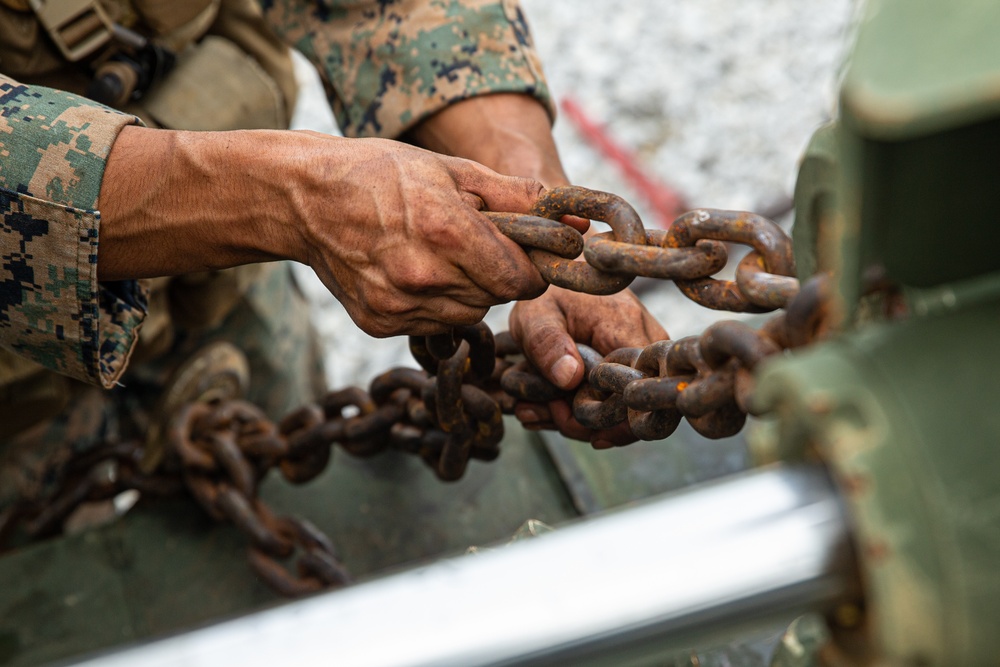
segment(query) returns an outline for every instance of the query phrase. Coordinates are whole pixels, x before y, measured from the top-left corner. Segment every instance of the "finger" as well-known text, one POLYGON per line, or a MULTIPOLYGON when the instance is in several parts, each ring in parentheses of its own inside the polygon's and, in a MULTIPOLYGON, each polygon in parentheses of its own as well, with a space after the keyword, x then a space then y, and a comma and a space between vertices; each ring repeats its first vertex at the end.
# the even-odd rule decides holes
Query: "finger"
POLYGON ((464 202, 472 208, 478 211, 487 210, 485 203, 481 197, 473 193, 462 190, 459 192, 464 202))
POLYGON ((522 426, 525 430, 534 431, 546 431, 544 430, 552 431, 557 430, 554 424, 533 423, 535 424, 522 424, 522 426))
POLYGON ((567 322, 562 312, 553 304, 524 302, 516 304, 509 321, 512 336, 520 346, 529 362, 537 368, 546 379, 562 389, 571 389, 579 384, 583 379, 584 367, 575 343, 568 333, 567 322))
POLYGON ((627 422, 623 422, 610 429, 605 429, 593 431, 582 425, 573 417, 570 405, 564 401, 550 403, 550 410, 554 423, 563 435, 570 438, 583 441, 589 441, 594 449, 606 449, 623 446, 636 441, 627 422))
POLYGON ((560 220, 562 223, 572 227, 583 234, 588 231, 591 225, 590 219, 569 215, 564 215, 560 220))
POLYGON ((462 321, 446 322, 435 319, 425 318, 419 318, 410 320, 392 327, 389 333, 374 333, 365 331, 374 337, 381 338, 400 336, 428 336, 450 332, 455 326, 468 326, 482 320, 481 316, 478 320, 470 321, 462 321))
POLYGON ((362 299, 352 304, 345 304, 349 314, 357 325, 369 335, 379 338, 401 335, 431 335, 444 332, 455 326, 468 326, 482 321, 488 311, 486 307, 471 307, 449 297, 418 298, 395 294, 385 300, 375 299, 362 299))
MULTIPOLYGON (((489 308, 509 300, 493 294, 473 281, 461 267, 442 262, 431 265, 421 264, 406 264, 401 262, 390 277, 392 287, 384 290, 397 292, 399 301, 412 305, 400 308, 394 312, 400 315, 416 313, 419 309, 426 311, 450 300, 469 308, 480 309, 489 308), (437 298, 446 301, 431 301, 437 298)), ((389 308, 376 300, 370 306, 376 310, 389 308)))
MULTIPOLYGON (((474 232, 466 238, 463 250, 455 259, 458 264, 477 285, 504 302, 535 298, 545 291, 547 284, 522 248, 502 234, 486 216, 479 214, 470 219, 474 232), (468 252, 468 245, 474 240, 478 242, 473 252, 468 252)), ((442 158, 449 167, 456 185, 468 203, 468 195, 479 198, 469 205, 474 209, 521 213, 528 212, 543 189, 542 183, 532 179, 501 175, 480 164, 458 158, 442 158)))
POLYGON ((570 404, 564 400, 550 402, 549 406, 553 421, 561 434, 568 438, 585 442, 590 441, 593 432, 589 429, 578 422, 573 416, 570 404))
POLYGON ((659 321, 654 318, 650 313, 646 312, 643 318, 643 327, 649 344, 660 341, 669 339, 669 334, 659 321))
POLYGON ((470 216, 475 216, 467 227, 469 234, 462 251, 453 256, 455 263, 473 283, 496 298, 498 303, 536 298, 546 290, 548 285, 523 249, 501 233, 488 217, 477 212, 470 212, 470 216))
MULTIPOLYGON (((427 221, 421 230, 423 236, 403 247, 395 247, 378 258, 389 270, 382 293, 396 291, 408 296, 415 302, 434 296, 446 297, 472 308, 486 308, 520 298, 532 298, 545 291, 547 284, 521 248, 499 233, 494 225, 479 213, 470 210, 452 215, 444 223, 427 221)), ((377 302, 373 304, 377 311, 381 305, 377 302)))
POLYGON ((525 428, 532 430, 555 430, 556 426, 551 416, 551 413, 547 405, 537 403, 519 402, 515 405, 514 412, 515 416, 525 428))
POLYGON ((515 406, 515 416, 521 421, 525 423, 544 422, 552 423, 552 417, 549 408, 546 404, 523 401, 519 401, 515 406))
POLYGON ((592 433, 590 437, 590 442, 595 449, 607 449, 613 447, 620 447, 635 442, 637 439, 631 431, 628 422, 623 422, 610 429, 603 429, 592 433))
POLYGON ((459 188, 478 196, 484 201, 488 210, 504 212, 527 213, 545 188, 539 181, 533 179, 501 175, 480 164, 458 158, 447 158, 450 169, 456 184, 459 188))
POLYGON ((607 354, 616 349, 623 347, 642 347, 667 338, 667 332, 648 312, 633 294, 626 292, 606 298, 588 308, 581 307, 565 308, 572 314, 574 319, 570 324, 573 331, 590 331, 590 341, 592 346, 602 354, 607 354))

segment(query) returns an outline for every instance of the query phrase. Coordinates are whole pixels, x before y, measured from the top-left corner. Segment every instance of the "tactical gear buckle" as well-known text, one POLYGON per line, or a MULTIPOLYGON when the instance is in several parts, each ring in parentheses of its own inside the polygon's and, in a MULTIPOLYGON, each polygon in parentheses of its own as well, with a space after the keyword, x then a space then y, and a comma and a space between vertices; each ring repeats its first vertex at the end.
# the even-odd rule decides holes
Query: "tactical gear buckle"
POLYGON ((113 36, 113 25, 103 8, 97 0, 28 0, 29 5, 50 37, 64 57, 71 62, 77 62, 90 55, 110 42, 113 36))

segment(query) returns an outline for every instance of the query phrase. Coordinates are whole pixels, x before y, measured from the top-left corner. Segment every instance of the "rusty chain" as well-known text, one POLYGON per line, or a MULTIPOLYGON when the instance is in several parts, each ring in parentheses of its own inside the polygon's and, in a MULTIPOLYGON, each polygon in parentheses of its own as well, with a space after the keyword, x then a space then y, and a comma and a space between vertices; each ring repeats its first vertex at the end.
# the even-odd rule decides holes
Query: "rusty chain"
POLYGON ((645 348, 621 348, 604 357, 588 346, 578 345, 586 370, 584 383, 571 393, 557 389, 528 365, 508 331, 494 336, 485 324, 455 328, 450 333, 410 339, 410 350, 422 369, 396 368, 375 378, 367 391, 354 387, 335 391, 273 423, 255 405, 235 400, 189 403, 173 414, 167 434, 168 450, 153 474, 142 470, 142 445, 126 443, 101 447, 72 462, 59 489, 44 502, 18 503, 0 515, 0 545, 18 525, 30 538, 54 534, 80 503, 110 498, 127 489, 160 496, 186 488, 211 517, 232 522, 248 536, 250 567, 279 593, 295 597, 350 581, 328 538, 306 521, 275 515, 257 496, 258 483, 274 467, 291 483, 309 482, 326 468, 333 444, 360 458, 393 449, 417 455, 445 482, 461 478, 471 459, 495 460, 503 434, 502 414, 511 414, 517 401, 544 402, 561 398, 571 401, 574 417, 587 428, 604 429, 626 422, 638 440, 667 438, 684 417, 702 436, 720 438, 735 434, 753 412, 753 371, 763 359, 822 337, 829 325, 828 279, 820 275, 799 288, 790 239, 777 224, 753 213, 700 209, 683 215, 666 231, 644 229, 634 209, 617 196, 568 186, 546 192, 528 215, 486 212, 501 231, 523 247, 548 283, 591 294, 611 294, 626 288, 636 276, 672 280, 687 297, 709 308, 750 314, 785 309, 758 330, 737 321, 718 321, 699 336, 657 342, 645 348), (607 222, 612 231, 587 238, 557 220, 566 214, 607 222), (713 278, 728 262, 727 242, 753 248, 738 265, 734 282, 713 278))

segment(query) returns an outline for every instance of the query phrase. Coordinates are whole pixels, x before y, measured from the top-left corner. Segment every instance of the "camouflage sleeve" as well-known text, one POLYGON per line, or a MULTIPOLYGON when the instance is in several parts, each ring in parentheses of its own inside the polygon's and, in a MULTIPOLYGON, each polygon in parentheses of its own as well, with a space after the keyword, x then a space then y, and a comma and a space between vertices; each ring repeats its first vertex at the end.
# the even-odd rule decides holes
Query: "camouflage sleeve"
POLYGON ((124 369, 146 311, 146 289, 136 281, 102 284, 97 281, 98 236, 100 215, 96 206, 107 157, 120 129, 140 121, 79 97, 44 87, 22 85, 0 74, 0 332, 0 345, 57 372, 106 387, 114 386, 124 369))
POLYGON ((501 92, 533 94, 554 115, 554 110, 523 11, 516 0, 409 0, 261 0, 270 23, 287 42, 308 57, 320 71, 340 127, 346 136, 398 137, 410 127, 449 104, 472 96, 501 92))

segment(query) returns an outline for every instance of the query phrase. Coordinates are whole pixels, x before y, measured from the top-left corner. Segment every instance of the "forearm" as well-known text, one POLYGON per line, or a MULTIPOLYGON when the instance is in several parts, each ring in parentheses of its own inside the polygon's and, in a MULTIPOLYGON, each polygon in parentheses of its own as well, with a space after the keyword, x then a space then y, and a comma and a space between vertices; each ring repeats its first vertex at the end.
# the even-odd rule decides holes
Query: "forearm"
POLYGON ((382 139, 345 139, 309 132, 256 131, 191 133, 156 130, 124 133, 112 150, 99 200, 103 211, 98 265, 103 279, 176 274, 284 258, 308 263, 361 327, 374 336, 439 333, 449 326, 479 322, 490 305, 540 295, 546 284, 521 249, 498 231, 478 209, 527 212, 543 186, 536 181, 501 176, 478 164, 382 139))
POLYGON ((408 136, 410 141, 436 152, 472 159, 501 173, 535 178, 549 187, 567 184, 567 179, 560 161, 551 130, 551 119, 547 110, 538 100, 528 95, 505 93, 479 96, 455 103, 436 113, 412 129, 408 136))
POLYGON ((101 213, 98 276, 101 281, 162 276, 225 268, 248 263, 288 258, 299 259, 296 232, 286 211, 294 207, 295 188, 288 187, 288 171, 282 178, 280 166, 304 160, 311 137, 295 132, 245 131, 218 133, 180 132, 132 127, 122 130, 108 159, 98 202, 101 213))

